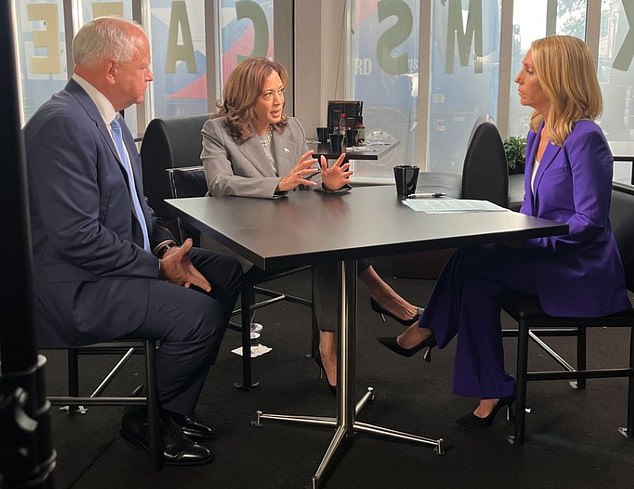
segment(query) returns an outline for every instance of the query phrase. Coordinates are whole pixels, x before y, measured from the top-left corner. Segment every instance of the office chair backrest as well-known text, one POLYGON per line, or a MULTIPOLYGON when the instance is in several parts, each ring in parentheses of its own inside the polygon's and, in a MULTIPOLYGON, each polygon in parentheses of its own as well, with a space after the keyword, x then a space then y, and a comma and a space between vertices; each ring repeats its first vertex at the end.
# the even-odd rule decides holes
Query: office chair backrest
POLYGON ((141 146, 141 153, 143 168, 144 189, 150 205, 158 216, 166 218, 173 218, 173 214, 163 199, 171 197, 170 185, 166 169, 201 165, 200 156, 202 149, 202 141, 201 130, 204 123, 209 117, 207 114, 177 118, 153 119, 149 124, 145 132, 141 146))
POLYGON ((612 228, 618 244, 625 272, 627 286, 629 290, 634 291, 634 228, 631 224, 634 213, 634 187, 627 185, 621 184, 614 182, 611 200, 610 217, 612 228))
POLYGON ((463 165, 461 198, 466 199, 481 199, 490 201, 504 207, 508 207, 508 168, 502 140, 496 126, 488 119, 483 122, 478 121, 471 135, 463 165))

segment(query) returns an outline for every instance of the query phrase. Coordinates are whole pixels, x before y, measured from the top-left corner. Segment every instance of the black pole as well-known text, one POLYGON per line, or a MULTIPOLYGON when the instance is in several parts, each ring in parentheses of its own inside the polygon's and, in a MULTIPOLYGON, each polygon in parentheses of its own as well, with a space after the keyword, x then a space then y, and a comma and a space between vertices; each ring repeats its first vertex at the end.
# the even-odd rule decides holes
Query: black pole
POLYGON ((31 268, 31 246, 26 171, 18 105, 19 98, 12 16, 13 1, 2 1, 0 8, 0 86, 3 92, 0 101, 0 190, 3 242, 3 270, 1 275, 0 330, 0 438, 0 488, 53 488, 52 477, 56 455, 51 443, 49 414, 50 406, 46 398, 44 375, 45 357, 38 356, 32 319, 31 268))

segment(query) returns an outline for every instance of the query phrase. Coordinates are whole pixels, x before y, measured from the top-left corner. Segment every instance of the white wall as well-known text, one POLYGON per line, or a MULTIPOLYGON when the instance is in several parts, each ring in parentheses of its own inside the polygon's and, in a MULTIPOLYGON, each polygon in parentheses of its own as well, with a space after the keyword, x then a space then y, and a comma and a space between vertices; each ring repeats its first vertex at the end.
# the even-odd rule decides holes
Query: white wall
POLYGON ((346 10, 347 0, 295 0, 295 115, 303 123, 308 138, 316 138, 315 128, 326 123, 327 100, 345 99, 349 78, 347 56, 348 32, 343 27, 347 25, 346 18, 346 10))

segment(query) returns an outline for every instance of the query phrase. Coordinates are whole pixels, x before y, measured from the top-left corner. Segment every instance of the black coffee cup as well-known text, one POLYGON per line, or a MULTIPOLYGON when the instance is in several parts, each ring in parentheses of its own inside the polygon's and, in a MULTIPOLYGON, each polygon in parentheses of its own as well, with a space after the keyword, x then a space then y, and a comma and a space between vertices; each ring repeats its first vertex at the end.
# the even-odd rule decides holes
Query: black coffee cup
POLYGON ((346 146, 349 147, 357 146, 358 142, 358 130, 356 129, 347 129, 346 132, 346 146))
POLYGON ((325 144, 328 140, 329 132, 329 128, 325 127, 318 127, 316 128, 317 134, 317 140, 318 138, 320 144, 325 144))
POLYGON ((414 165, 398 165, 394 167, 394 175, 397 194, 399 198, 407 198, 408 195, 415 193, 417 185, 417 180, 419 172, 419 167, 414 165))
POLYGON ((345 136, 341 134, 337 133, 332 133, 334 134, 330 134, 330 145, 332 154, 341 154, 345 136))

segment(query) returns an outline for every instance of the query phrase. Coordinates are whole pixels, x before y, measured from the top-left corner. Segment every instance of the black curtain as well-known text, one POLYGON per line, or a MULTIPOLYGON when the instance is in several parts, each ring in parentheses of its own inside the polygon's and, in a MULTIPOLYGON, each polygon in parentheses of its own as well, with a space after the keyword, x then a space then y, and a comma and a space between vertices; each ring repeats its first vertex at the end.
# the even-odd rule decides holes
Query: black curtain
POLYGON ((0 314, 0 439, 0 488, 32 487, 37 488, 53 487, 52 475, 55 465, 55 452, 51 443, 49 405, 46 399, 44 376, 45 359, 37 353, 32 322, 31 271, 31 251, 26 172, 23 142, 20 129, 18 87, 12 14, 13 1, 1 1, 0 6, 0 84, 3 92, 0 98, 0 205, 2 236, 2 258, 0 314))

